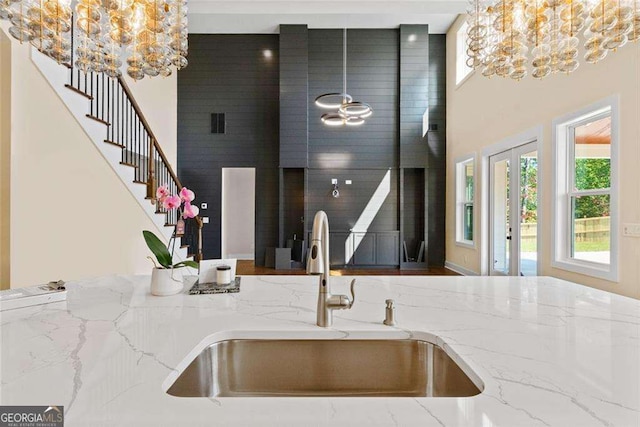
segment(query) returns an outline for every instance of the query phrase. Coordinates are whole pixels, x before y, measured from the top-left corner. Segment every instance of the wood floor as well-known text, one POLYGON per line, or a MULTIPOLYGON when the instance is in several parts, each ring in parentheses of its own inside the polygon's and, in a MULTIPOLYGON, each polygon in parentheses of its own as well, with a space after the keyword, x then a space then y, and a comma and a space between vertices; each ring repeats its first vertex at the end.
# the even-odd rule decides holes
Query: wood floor
MULTIPOLYGON (((421 270, 406 270, 402 271, 398 269, 362 269, 350 268, 346 269, 331 270, 331 276, 354 275, 378 275, 382 276, 405 275, 445 275, 450 276, 459 274, 445 268, 432 268, 421 270)), ((305 269, 277 270, 270 268, 255 266, 254 261, 244 260, 238 260, 237 265, 237 275, 306 275, 305 269)))

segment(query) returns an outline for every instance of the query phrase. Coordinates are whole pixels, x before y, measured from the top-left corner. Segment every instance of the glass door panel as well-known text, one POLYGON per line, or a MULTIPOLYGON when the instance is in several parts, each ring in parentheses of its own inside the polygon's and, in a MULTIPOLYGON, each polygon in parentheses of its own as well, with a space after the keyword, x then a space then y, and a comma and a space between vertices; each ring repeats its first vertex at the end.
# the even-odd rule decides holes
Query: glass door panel
POLYGON ((538 233, 537 224, 538 184, 538 163, 537 150, 522 153, 530 147, 526 146, 518 149, 520 170, 519 197, 519 257, 520 263, 519 267, 520 275, 525 276, 537 276, 537 237, 538 233))
POLYGON ((490 275, 512 275, 533 276, 537 275, 538 250, 537 245, 538 169, 537 144, 533 142, 506 151, 490 157, 490 270, 490 275))
POLYGON ((511 153, 504 153, 491 158, 491 191, 492 195, 491 208, 492 249, 491 247, 492 260, 491 275, 510 275, 511 253, 510 199, 510 160, 507 155, 511 153))

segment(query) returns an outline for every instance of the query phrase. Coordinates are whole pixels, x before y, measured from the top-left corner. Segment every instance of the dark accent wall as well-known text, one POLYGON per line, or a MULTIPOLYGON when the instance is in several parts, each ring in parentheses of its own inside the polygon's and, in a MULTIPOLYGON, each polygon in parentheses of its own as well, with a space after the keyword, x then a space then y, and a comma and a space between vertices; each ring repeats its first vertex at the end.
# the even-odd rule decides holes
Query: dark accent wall
POLYGON ((288 239, 293 239, 294 236, 301 240, 305 238, 304 233, 304 225, 302 221, 305 215, 305 171, 301 168, 287 168, 282 170, 282 175, 281 179, 282 185, 282 198, 281 202, 282 210, 282 227, 283 235, 280 245, 284 245, 288 239))
POLYGON ((348 30, 347 90, 355 100, 370 103, 375 113, 364 126, 332 128, 321 124, 320 116, 326 111, 317 107, 314 101, 319 94, 343 91, 343 30, 308 30, 305 25, 282 25, 278 35, 190 35, 190 65, 178 77, 179 112, 178 172, 182 181, 197 192, 199 202, 209 202, 209 210, 201 212, 211 220, 204 230, 204 251, 207 258, 220 257, 220 205, 221 169, 225 167, 257 167, 256 264, 263 264, 266 247, 282 245, 294 234, 306 237, 316 210, 328 212, 332 232, 348 236, 381 184, 387 185, 380 208, 373 213, 365 238, 352 261, 373 260, 378 264, 393 265, 399 263, 402 224, 407 229, 413 246, 426 234, 428 264, 442 266, 444 262, 445 92, 445 36, 429 35, 427 26, 402 25, 400 29, 348 30), (210 116, 213 112, 226 114, 226 135, 210 134, 210 116), (422 133, 422 117, 428 106, 430 123, 439 126, 425 137, 422 133), (340 198, 331 198, 331 179, 339 179, 340 198), (406 189, 401 187, 402 176, 408 178, 406 189), (263 53, 267 48, 272 54, 269 59, 263 53), (304 214, 304 225, 300 221, 300 212, 304 214), (427 213, 421 222, 420 211, 427 213), (381 182, 388 172, 388 182, 381 182), (410 215, 402 215, 405 207, 410 215))
POLYGON ((428 147, 427 170, 427 229, 428 239, 427 246, 428 264, 433 265, 444 265, 445 259, 444 235, 445 229, 446 165, 446 35, 430 35, 429 40, 429 125, 437 125, 437 130, 429 132, 427 136, 428 147))
POLYGON ((332 128, 322 124, 320 117, 325 111, 314 105, 315 98, 323 93, 343 92, 343 30, 309 30, 309 168, 332 169, 359 168, 370 169, 398 167, 398 139, 399 53, 398 30, 385 30, 348 30, 347 91, 358 101, 369 103, 375 111, 364 126, 332 128))
POLYGON ((425 231, 425 169, 421 168, 404 168, 403 188, 404 194, 402 207, 403 213, 403 228, 402 239, 407 244, 408 257, 416 259, 420 245, 424 241, 425 231))
POLYGON ((427 166, 427 149, 426 138, 423 134, 423 118, 429 107, 430 88, 429 71, 429 58, 430 36, 428 32, 428 26, 422 25, 400 25, 400 76, 402 83, 400 90, 400 167, 407 168, 423 168, 427 166))
POLYGON ((389 191, 368 228, 370 232, 399 230, 398 209, 398 109, 400 82, 399 69, 399 34, 397 30, 347 30, 347 91, 355 100, 368 103, 372 106, 374 113, 363 126, 331 128, 321 123, 320 116, 327 111, 315 106, 315 98, 323 93, 343 92, 343 30, 309 30, 309 159, 307 213, 307 225, 311 226, 313 215, 319 210, 326 211, 330 220, 331 230, 349 232, 360 218, 372 215, 364 210, 389 171, 389 191), (338 199, 331 197, 331 179, 338 179, 340 195, 338 199), (345 180, 352 180, 353 185, 345 185, 345 180))
POLYGON ((279 159, 279 37, 275 35, 210 35, 190 34, 189 66, 178 74, 178 174, 184 184, 194 189, 199 202, 208 202, 209 209, 201 212, 201 216, 209 216, 210 222, 203 229, 204 253, 205 258, 220 258, 221 190, 222 167, 256 167, 256 263, 264 264, 265 247, 278 245, 279 187, 278 167, 279 159), (222 135, 211 134, 210 119, 213 112, 226 113, 226 133, 222 135), (271 51, 271 56, 264 55, 266 50, 271 51))
POLYGON ((356 224, 379 186, 385 187, 384 179, 388 172, 389 192, 381 191, 379 195, 385 196, 384 202, 371 223, 368 230, 372 232, 383 231, 395 231, 399 229, 398 211, 398 169, 342 169, 338 170, 324 169, 310 169, 308 180, 307 213, 310 225, 315 213, 319 210, 324 210, 328 215, 331 231, 342 231, 349 232, 356 224), (339 198, 332 197, 331 193, 333 189, 331 182, 332 177, 338 179, 340 196, 339 198), (353 185, 344 185, 347 179, 353 180, 353 185))
POLYGON ((280 25, 280 48, 280 168, 306 168, 308 164, 308 69, 309 60, 308 30, 306 25, 280 25))

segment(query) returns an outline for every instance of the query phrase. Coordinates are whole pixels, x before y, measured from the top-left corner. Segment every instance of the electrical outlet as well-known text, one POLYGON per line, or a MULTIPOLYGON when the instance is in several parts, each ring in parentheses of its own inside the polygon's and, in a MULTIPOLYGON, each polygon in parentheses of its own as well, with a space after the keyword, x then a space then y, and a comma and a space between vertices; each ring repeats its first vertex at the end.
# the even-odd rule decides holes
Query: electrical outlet
POLYGON ((338 184, 338 179, 335 179, 335 178, 331 180, 331 184, 333 185, 338 184))
POLYGON ((352 180, 346 180, 345 183, 347 185, 352 185, 352 180))
POLYGON ((634 224, 628 223, 623 225, 623 234, 624 236, 633 237, 640 237, 640 224, 634 224))
POLYGON ((208 224, 209 222, 209 217, 202 217, 202 220, 204 224, 208 224))
POLYGON ((205 210, 208 209, 208 203, 204 202, 206 203, 201 203, 201 209, 205 210))

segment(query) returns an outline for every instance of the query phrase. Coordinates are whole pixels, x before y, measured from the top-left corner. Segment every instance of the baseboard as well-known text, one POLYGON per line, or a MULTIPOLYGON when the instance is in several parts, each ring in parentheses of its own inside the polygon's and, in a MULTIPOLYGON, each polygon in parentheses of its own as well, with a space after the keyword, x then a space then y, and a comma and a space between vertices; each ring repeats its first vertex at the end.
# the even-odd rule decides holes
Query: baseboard
POLYGON ((254 260, 255 258, 254 254, 252 253, 250 254, 228 254, 226 258, 232 259, 245 260, 254 260))
POLYGON ((473 271, 460 266, 456 264, 452 263, 448 261, 445 261, 445 267, 455 272, 465 276, 479 276, 479 274, 473 271))

